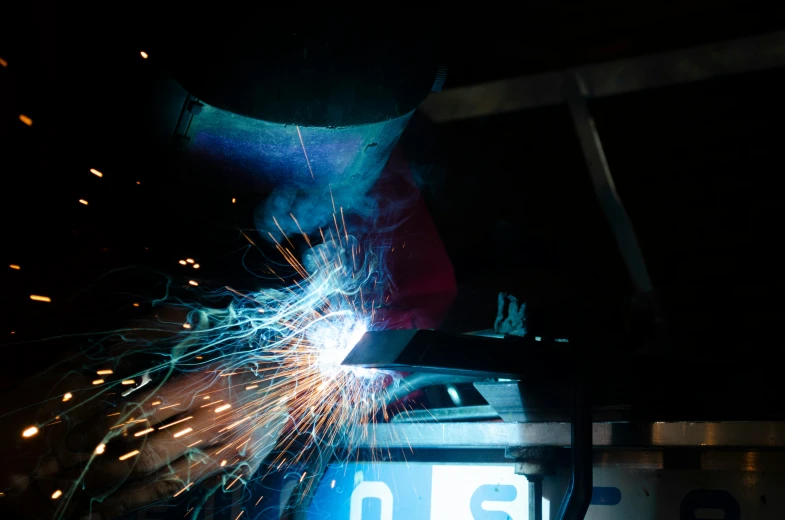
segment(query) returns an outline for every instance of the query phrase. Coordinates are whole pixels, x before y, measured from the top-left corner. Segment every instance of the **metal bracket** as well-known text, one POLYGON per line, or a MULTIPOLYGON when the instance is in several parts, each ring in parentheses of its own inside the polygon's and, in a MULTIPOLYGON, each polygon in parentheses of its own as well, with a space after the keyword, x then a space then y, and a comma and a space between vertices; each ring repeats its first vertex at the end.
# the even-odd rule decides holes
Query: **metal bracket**
POLYGON ((194 117, 199 115, 204 107, 204 106, 197 98, 190 94, 187 94, 185 101, 176 125, 173 137, 177 147, 179 149, 184 140, 187 141, 190 139, 187 135, 192 121, 194 117))

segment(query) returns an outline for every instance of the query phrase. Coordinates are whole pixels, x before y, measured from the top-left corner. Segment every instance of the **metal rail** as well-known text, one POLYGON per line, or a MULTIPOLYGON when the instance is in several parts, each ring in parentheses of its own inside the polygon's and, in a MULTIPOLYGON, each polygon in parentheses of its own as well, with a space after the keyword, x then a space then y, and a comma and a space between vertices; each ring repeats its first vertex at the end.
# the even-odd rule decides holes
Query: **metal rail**
MULTIPOLYGON (((378 424, 369 428, 366 438, 352 445, 356 448, 385 448, 504 449, 510 446, 557 446, 568 447, 571 443, 571 423, 487 423, 477 422, 473 423, 396 423, 378 424)), ((785 421, 748 422, 738 421, 734 422, 663 422, 641 423, 593 423, 592 428, 592 443, 594 447, 642 448, 691 447, 714 448, 785 448, 785 421)))

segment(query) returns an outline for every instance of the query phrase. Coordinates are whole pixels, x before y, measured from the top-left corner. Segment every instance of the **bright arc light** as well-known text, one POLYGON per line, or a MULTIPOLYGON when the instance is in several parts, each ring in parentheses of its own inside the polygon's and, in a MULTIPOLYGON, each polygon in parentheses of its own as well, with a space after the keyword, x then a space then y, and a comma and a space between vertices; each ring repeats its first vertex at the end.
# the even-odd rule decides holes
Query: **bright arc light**
MULTIPOLYGON (((323 374, 331 376, 342 370, 341 364, 351 350, 368 330, 365 322, 348 320, 343 329, 339 329, 329 324, 316 328, 318 343, 321 348, 318 360, 318 364, 323 374)), ((368 369, 358 368, 351 368, 352 372, 359 376, 368 375, 368 369)))

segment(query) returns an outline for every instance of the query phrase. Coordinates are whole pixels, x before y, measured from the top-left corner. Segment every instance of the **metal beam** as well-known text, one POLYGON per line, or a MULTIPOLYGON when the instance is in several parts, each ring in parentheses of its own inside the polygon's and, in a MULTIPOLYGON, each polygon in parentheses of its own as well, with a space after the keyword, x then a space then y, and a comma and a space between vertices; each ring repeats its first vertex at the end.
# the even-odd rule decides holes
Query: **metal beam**
MULTIPOLYGON (((502 449, 512 446, 569 446, 571 442, 571 423, 478 423, 431 423, 419 424, 397 423, 377 424, 357 443, 353 443, 353 448, 389 448, 502 449)), ((592 428, 593 446, 613 448, 646 447, 663 448, 667 447, 736 448, 785 448, 785 421, 748 422, 738 421, 734 422, 665 422, 643 423, 594 423, 592 428)))
POLYGON ((785 31, 694 47, 686 49, 588 65, 568 70, 555 71, 431 93, 419 110, 433 121, 439 123, 554 105, 562 103, 562 85, 566 73, 577 73, 585 79, 589 88, 588 97, 603 97, 710 79, 726 75, 785 67, 785 31))

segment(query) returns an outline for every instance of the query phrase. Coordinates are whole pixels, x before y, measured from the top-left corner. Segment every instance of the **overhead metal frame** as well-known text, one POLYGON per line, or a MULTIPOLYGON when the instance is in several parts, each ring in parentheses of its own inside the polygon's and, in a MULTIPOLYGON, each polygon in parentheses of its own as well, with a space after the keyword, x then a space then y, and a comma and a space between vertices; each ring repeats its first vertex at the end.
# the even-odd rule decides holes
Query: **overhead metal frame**
POLYGON ((699 81, 735 74, 785 67, 785 30, 751 37, 720 42, 673 51, 588 65, 566 70, 553 71, 431 93, 420 107, 419 111, 436 124, 562 104, 562 87, 565 75, 577 73, 585 80, 588 87, 586 98, 598 98, 699 81))

